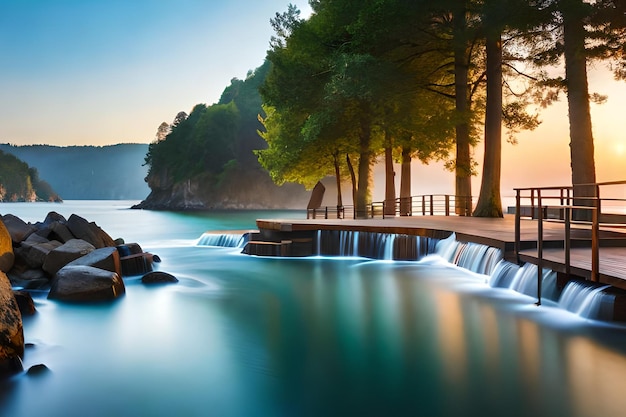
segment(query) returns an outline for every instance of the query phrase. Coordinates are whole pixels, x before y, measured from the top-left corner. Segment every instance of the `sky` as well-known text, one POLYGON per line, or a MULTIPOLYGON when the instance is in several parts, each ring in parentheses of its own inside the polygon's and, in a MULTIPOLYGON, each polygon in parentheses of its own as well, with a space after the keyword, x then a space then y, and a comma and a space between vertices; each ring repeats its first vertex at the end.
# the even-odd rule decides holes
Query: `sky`
MULTIPOLYGON (((276 13, 285 11, 289 2, 298 6, 306 17, 311 11, 305 0, 0 0, 0 142, 13 144, 102 145, 121 143, 150 143, 162 121, 171 122, 179 111, 189 112, 197 103, 214 104, 233 77, 244 79, 247 72, 262 65, 273 32, 269 21, 276 13)), ((566 101, 564 96, 561 102, 541 111, 542 124, 536 131, 520 133, 518 145, 503 144, 503 194, 511 195, 513 187, 549 185, 565 185, 571 183, 569 161, 569 134, 566 101)), ((626 139, 623 126, 626 115, 626 82, 616 82, 601 63, 590 70, 590 91, 610 96, 606 104, 592 106, 598 182, 626 179, 626 139)), ((414 164, 413 194, 438 193, 453 193, 454 177, 443 170, 442 164, 434 163, 427 167, 414 164)), ((478 175, 474 180, 474 195, 478 194, 481 179, 478 175)), ((473 155, 482 163, 482 153, 480 144, 473 155)), ((383 187, 377 184, 374 199, 382 194, 383 187)))
POLYGON ((269 20, 278 12, 285 12, 289 3, 296 4, 307 17, 311 10, 305 0, 0 0, 0 142, 13 144, 102 145, 121 143, 148 143, 154 139, 159 123, 172 121, 180 110, 188 112, 198 103, 214 104, 233 77, 245 79, 247 72, 262 65, 273 32, 269 20))

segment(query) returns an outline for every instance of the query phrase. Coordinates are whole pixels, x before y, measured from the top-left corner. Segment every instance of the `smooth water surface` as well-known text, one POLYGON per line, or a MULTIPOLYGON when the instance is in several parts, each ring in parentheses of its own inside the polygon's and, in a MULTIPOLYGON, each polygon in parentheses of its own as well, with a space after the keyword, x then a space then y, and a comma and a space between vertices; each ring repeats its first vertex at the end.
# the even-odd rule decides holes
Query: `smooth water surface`
POLYGON ((58 205, 0 205, 1 214, 13 213, 29 221, 42 220, 50 209, 67 216, 73 212, 99 224, 113 236, 135 241, 164 260, 157 268, 178 276, 179 284, 147 287, 136 277, 125 278, 127 295, 112 303, 93 305, 71 305, 48 300, 35 292, 38 314, 25 319, 25 339, 35 345, 27 349, 24 366, 45 363, 51 371, 40 375, 22 374, 0 384, 0 416, 475 416, 622 416, 626 411, 626 329, 591 321, 553 307, 535 307, 534 299, 508 290, 490 288, 485 276, 473 274, 430 257, 420 262, 393 262, 351 258, 318 258, 290 259, 250 257, 237 252, 241 249, 195 246, 204 231, 254 228, 255 217, 303 217, 304 212, 174 213, 126 210, 123 202, 68 202, 58 205))

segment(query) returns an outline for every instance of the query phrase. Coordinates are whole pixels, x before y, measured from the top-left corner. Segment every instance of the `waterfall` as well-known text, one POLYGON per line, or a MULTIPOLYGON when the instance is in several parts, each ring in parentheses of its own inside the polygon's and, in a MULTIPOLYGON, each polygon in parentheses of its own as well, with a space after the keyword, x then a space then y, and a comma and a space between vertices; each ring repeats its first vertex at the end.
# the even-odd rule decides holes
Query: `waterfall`
POLYGON ((394 234, 390 234, 386 236, 383 253, 383 259, 386 260, 393 260, 394 258, 394 244, 396 239, 396 235, 394 234))
MULTIPOLYGON (((455 234, 441 240, 410 235, 352 231, 330 231, 324 230, 317 233, 317 251, 318 255, 337 256, 351 256, 390 260, 418 260, 429 254, 436 254, 448 262, 473 272, 489 276, 489 285, 494 288, 506 288, 533 297, 537 297, 538 281, 538 267, 528 262, 522 266, 504 260, 501 249, 474 243, 457 241, 455 234)), ((558 303, 559 308, 565 309, 586 318, 613 320, 613 307, 615 295, 603 291, 610 286, 598 286, 588 282, 570 281, 561 294, 557 286, 557 273, 548 269, 542 269, 541 298, 558 303)))
POLYGON ((500 260, 495 267, 491 275, 489 280, 489 284, 491 287, 502 288, 510 288, 514 278, 520 269, 519 265, 504 260, 500 260))
POLYGON ((411 235, 370 232, 321 230, 317 232, 316 254, 323 256, 346 256, 363 257, 386 260, 417 260, 434 252, 436 240, 430 238, 411 235))
POLYGON ((240 233, 216 233, 206 232, 199 238, 196 244, 200 246, 233 247, 243 247, 248 240, 249 233, 242 234, 240 233))
POLYGON ((615 295, 604 292, 611 285, 599 285, 585 281, 569 281, 565 288, 559 300, 559 307, 574 313, 582 317, 592 319, 603 319, 612 318, 613 312, 612 312, 615 295))
MULTIPOLYGON (((489 279, 489 286, 499 288, 508 288, 517 292, 533 297, 537 297, 537 288, 538 266, 528 263, 520 266, 504 260, 500 260, 496 265, 489 279)), ((542 285, 541 298, 548 299, 554 301, 558 301, 559 293, 556 283, 556 272, 547 269, 543 269, 542 274, 542 285)))
POLYGON ((500 249, 484 245, 468 242, 458 242, 454 233, 449 237, 442 240, 437 244, 436 253, 447 261, 470 271, 486 275, 491 275, 499 261, 502 259, 502 252, 500 249))

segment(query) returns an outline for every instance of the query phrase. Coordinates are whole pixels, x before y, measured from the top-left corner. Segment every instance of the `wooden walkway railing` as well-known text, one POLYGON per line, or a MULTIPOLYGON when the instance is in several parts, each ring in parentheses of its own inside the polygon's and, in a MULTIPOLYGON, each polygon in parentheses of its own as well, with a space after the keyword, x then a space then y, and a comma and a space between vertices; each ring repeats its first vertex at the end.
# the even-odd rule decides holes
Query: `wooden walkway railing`
POLYGON ((515 251, 519 259, 521 243, 521 219, 525 217, 537 220, 538 294, 537 304, 541 304, 541 288, 543 269, 544 222, 562 222, 564 226, 563 244, 566 275, 570 275, 571 264, 572 228, 590 231, 589 245, 591 252, 591 280, 599 283, 599 266, 600 258, 599 253, 601 242, 600 231, 602 227, 626 227, 626 213, 618 213, 606 211, 607 203, 618 204, 626 207, 626 198, 602 197, 602 192, 605 188, 615 186, 626 186, 626 181, 609 182, 577 185, 576 188, 571 186, 557 187, 544 187, 516 188, 515 241, 515 251), (529 201, 528 205, 522 204, 522 200, 529 201))
MULTIPOLYGON (((463 197, 445 194, 431 194, 429 195, 419 195, 406 198, 399 198, 389 201, 373 202, 366 207, 366 213, 360 217, 373 218, 380 218, 400 216, 429 216, 440 215, 449 216, 453 214, 464 216, 471 216, 472 205, 472 201, 471 197, 463 197)), ((346 206, 326 206, 307 210, 307 219, 315 219, 319 218, 330 219, 341 219, 348 218, 357 219, 357 214, 353 205, 346 206)))

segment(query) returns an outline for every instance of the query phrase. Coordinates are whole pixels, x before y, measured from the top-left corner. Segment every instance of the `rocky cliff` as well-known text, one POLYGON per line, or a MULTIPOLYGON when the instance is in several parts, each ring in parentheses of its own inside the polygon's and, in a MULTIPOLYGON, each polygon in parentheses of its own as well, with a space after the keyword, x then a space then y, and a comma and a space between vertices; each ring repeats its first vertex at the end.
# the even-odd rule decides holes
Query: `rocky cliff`
POLYGON ((305 209, 310 195, 302 186, 294 184, 287 184, 280 186, 274 184, 266 171, 260 168, 250 169, 232 169, 217 178, 209 174, 202 174, 186 180, 174 182, 168 172, 152 172, 146 179, 152 191, 146 199, 132 208, 159 210, 197 210, 256 209, 305 209))

